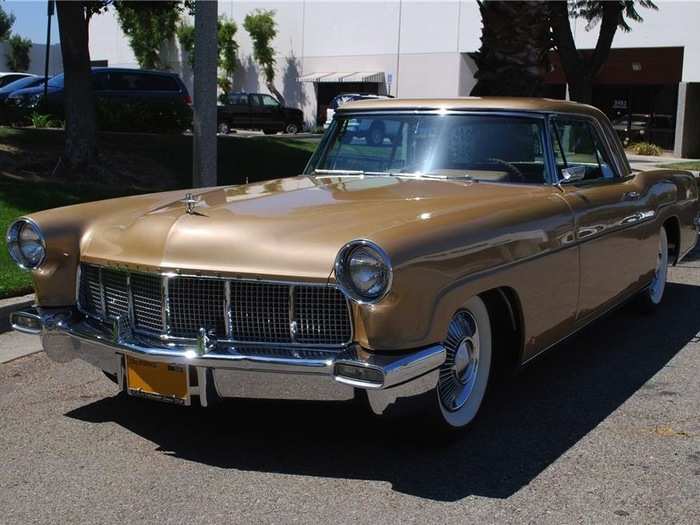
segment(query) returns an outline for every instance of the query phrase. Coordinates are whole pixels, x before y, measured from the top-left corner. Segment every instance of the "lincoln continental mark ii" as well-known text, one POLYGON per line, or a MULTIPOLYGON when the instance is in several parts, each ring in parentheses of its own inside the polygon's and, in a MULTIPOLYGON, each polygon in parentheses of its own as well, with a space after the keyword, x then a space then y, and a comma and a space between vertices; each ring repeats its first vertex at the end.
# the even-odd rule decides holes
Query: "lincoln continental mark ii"
POLYGON ((14 221, 7 233, 7 246, 16 263, 32 272, 37 305, 12 315, 13 326, 21 331, 40 334, 47 356, 62 363, 77 358, 97 366, 127 394, 178 403, 208 405, 225 398, 353 400, 367 404, 375 414, 403 412, 450 429, 468 426, 477 415, 497 369, 516 369, 623 302, 635 303, 647 312, 662 302, 669 264, 676 264, 695 246, 698 233, 698 187, 690 173, 671 170, 633 172, 608 118, 592 107, 554 100, 465 98, 449 100, 364 100, 341 106, 302 175, 260 183, 133 196, 34 213, 14 221))

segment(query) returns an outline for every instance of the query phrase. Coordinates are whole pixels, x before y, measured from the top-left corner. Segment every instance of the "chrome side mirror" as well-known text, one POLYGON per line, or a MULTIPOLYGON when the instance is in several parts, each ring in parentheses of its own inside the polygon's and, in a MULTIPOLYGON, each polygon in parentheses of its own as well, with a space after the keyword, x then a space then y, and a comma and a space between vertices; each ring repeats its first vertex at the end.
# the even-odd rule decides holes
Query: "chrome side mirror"
POLYGON ((561 170, 562 179, 560 183, 567 183, 576 182, 584 179, 586 174, 586 170, 585 166, 572 166, 561 170))

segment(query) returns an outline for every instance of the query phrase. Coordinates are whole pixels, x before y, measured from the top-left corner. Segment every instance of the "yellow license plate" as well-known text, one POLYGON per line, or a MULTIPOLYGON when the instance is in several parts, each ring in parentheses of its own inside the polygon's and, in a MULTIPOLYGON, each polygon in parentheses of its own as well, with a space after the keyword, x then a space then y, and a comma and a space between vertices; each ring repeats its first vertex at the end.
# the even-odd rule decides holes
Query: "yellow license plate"
POLYGON ((127 356, 126 362, 127 389, 129 394, 160 399, 183 404, 188 398, 188 374, 186 366, 142 360, 127 356))

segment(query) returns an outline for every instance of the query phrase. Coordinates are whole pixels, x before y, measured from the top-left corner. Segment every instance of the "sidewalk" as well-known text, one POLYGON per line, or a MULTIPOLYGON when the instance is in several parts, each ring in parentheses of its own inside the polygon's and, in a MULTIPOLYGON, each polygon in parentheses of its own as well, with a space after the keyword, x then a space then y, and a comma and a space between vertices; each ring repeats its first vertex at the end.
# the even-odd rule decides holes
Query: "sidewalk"
MULTIPOLYGON (((655 156, 650 156, 630 154, 628 152, 627 157, 633 170, 648 171, 662 167, 666 164, 671 164, 681 162, 700 162, 696 159, 680 158, 669 155, 655 156)), ((692 172, 698 177, 698 170, 692 172)))

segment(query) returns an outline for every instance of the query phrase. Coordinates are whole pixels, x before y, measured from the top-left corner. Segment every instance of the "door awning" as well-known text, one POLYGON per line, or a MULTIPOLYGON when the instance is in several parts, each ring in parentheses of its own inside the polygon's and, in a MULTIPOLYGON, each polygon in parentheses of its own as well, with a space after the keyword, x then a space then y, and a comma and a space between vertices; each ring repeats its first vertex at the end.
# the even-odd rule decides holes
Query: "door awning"
POLYGON ((340 83, 352 82, 359 83, 384 83, 385 79, 384 72, 369 71, 371 72, 322 72, 306 74, 298 78, 300 82, 329 83, 327 82, 340 83))

